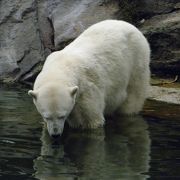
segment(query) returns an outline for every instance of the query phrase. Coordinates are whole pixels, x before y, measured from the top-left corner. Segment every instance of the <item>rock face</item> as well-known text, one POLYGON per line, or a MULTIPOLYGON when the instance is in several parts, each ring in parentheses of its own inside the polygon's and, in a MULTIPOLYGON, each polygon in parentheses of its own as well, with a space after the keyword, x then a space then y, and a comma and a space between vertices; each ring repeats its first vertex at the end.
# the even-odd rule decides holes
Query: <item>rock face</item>
POLYGON ((179 40, 180 32, 180 5, 179 0, 124 0, 120 1, 114 0, 67 0, 27 0, 0 0, 0 80, 13 81, 33 81, 35 77, 40 70, 47 55, 53 51, 61 49, 75 38, 90 25, 105 19, 122 19, 130 22, 140 27, 147 37, 148 38, 152 48, 152 61, 151 65, 153 73, 168 74, 179 74, 180 70, 180 44, 179 40))
POLYGON ((115 18, 115 13, 119 10, 117 1, 111 1, 106 3, 101 0, 93 1, 95 0, 81 0, 77 1, 71 0, 67 1, 65 0, 63 1, 59 1, 59 2, 56 8, 50 15, 54 29, 54 38, 55 48, 61 48, 62 44, 63 43, 67 44, 66 43, 76 38, 77 36, 91 25, 102 20, 115 18))
POLYGON ((30 0, 22 2, 21 0, 13 0, 9 1, 5 0, 1 0, 0 8, 0 77, 11 77, 13 81, 20 78, 23 75, 29 71, 40 62, 44 59, 44 49, 41 42, 38 28, 37 13, 36 8, 37 4, 35 0, 30 0))
POLYGON ((149 19, 145 20, 143 24, 141 29, 144 33, 148 39, 151 45, 152 53, 152 59, 151 68, 154 73, 163 74, 173 74, 175 75, 180 74, 180 40, 179 42, 180 36, 180 4, 177 0, 173 2, 174 1, 167 1, 163 2, 159 1, 159 6, 161 6, 161 8, 157 9, 154 13, 155 15, 149 19))

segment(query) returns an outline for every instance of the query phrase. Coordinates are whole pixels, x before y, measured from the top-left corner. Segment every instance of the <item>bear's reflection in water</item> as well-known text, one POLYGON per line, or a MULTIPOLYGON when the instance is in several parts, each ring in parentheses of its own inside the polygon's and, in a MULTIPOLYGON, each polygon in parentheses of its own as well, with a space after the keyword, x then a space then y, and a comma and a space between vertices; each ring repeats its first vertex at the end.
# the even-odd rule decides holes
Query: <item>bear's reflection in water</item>
POLYGON ((110 119, 104 128, 90 131, 92 132, 76 130, 68 130, 67 135, 61 140, 60 145, 53 145, 52 141, 49 136, 45 128, 43 129, 42 136, 42 145, 41 154, 38 158, 34 160, 34 167, 36 171, 35 177, 42 180, 55 180, 62 179, 60 180, 73 179, 89 179, 106 180, 112 179, 131 180, 145 180, 149 176, 145 174, 149 171, 150 151, 150 139, 148 129, 147 131, 148 126, 141 116, 134 116, 128 117, 115 118, 112 122, 110 119))

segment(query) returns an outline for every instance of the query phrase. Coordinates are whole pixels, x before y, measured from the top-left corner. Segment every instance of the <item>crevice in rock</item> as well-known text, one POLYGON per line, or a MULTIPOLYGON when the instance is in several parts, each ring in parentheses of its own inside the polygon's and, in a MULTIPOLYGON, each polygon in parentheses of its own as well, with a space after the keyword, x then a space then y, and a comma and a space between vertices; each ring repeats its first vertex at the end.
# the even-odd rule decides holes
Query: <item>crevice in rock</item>
POLYGON ((36 1, 35 7, 36 17, 36 25, 39 39, 41 43, 41 55, 42 55, 44 59, 43 60, 45 59, 45 46, 42 35, 41 36, 41 32, 39 24, 39 8, 38 10, 39 6, 38 5, 39 1, 36 1))
MULTIPOLYGON (((1 25, 8 22, 11 18, 11 21, 13 16, 17 11, 17 7, 19 6, 17 6, 13 7, 13 8, 9 13, 9 14, 4 17, 0 22, 0 26, 1 25)), ((13 22, 17 22, 17 23, 22 21, 16 20, 18 21, 13 20, 13 22)))
POLYGON ((32 6, 25 9, 21 14, 21 19, 23 19, 29 14, 32 12, 34 12, 36 8, 36 2, 35 0, 32 4, 32 6))
POLYGON ((61 50, 64 48, 74 40, 75 39, 68 39, 67 41, 63 41, 59 44, 57 44, 54 50, 56 51, 61 50))
POLYGON ((23 55, 18 61, 17 59, 17 64, 20 64, 24 59, 30 52, 30 49, 26 50, 25 50, 23 55))
POLYGON ((16 77, 16 81, 18 81, 22 83, 32 85, 40 71, 41 71, 43 64, 43 62, 39 62, 35 64, 34 63, 34 67, 33 65, 30 70, 26 72, 17 78, 16 77))
POLYGON ((48 16, 47 19, 49 23, 51 30, 52 33, 50 37, 52 45, 54 46, 52 48, 51 46, 51 51, 55 51, 55 38, 54 40, 55 36, 55 34, 54 36, 55 32, 53 24, 52 19, 51 20, 48 16))
POLYGON ((180 8, 175 8, 167 12, 158 13, 154 13, 153 15, 146 19, 150 19, 156 16, 164 15, 168 15, 175 12, 180 10, 180 8))

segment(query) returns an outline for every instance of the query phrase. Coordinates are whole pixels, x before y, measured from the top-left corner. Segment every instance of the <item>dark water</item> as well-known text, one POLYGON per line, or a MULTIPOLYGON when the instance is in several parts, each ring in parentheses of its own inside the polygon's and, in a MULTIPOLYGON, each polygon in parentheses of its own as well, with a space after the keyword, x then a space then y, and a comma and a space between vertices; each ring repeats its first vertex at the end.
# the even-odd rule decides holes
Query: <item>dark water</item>
POLYGON ((114 120, 109 120, 105 128, 95 130, 91 132, 86 132, 78 130, 70 130, 66 129, 64 136, 59 143, 54 143, 49 137, 42 123, 41 118, 37 113, 33 105, 31 100, 27 95, 26 90, 21 88, 0 88, 0 179, 5 180, 19 180, 23 179, 28 180, 38 179, 43 180, 83 180, 87 179, 98 180, 142 180, 149 179, 154 180, 167 179, 169 180, 180 179, 180 106, 175 106, 159 103, 149 102, 145 109, 144 117, 140 116, 115 118, 114 120))

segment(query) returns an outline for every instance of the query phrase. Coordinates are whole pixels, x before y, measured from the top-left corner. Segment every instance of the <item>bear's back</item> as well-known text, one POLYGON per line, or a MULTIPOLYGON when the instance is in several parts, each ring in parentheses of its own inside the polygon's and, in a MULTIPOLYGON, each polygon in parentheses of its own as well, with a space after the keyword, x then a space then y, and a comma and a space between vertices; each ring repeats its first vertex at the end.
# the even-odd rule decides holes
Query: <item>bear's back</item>
POLYGON ((126 50, 130 49, 131 54, 133 50, 136 54, 138 51, 144 49, 142 50, 146 53, 150 53, 150 49, 145 37, 143 35, 136 27, 124 21, 114 20, 106 20, 101 22, 100 22, 91 26, 86 30, 77 38, 74 41, 64 48, 64 51, 68 50, 67 51, 72 53, 75 52, 75 54, 81 54, 83 57, 83 53, 86 57, 87 54, 92 57, 93 56, 106 56, 110 55, 121 56, 120 54, 125 54, 126 50))
POLYGON ((77 38, 70 44, 64 49, 71 48, 71 49, 75 48, 78 48, 78 50, 81 46, 83 49, 87 48, 91 48, 95 47, 95 48, 99 47, 104 48, 107 46, 108 48, 114 46, 112 45, 116 45, 117 47, 117 42, 122 44, 128 42, 126 41, 130 39, 129 36, 132 36, 130 35, 135 34, 141 36, 142 39, 143 37, 143 36, 141 32, 134 26, 124 21, 114 20, 107 20, 100 22, 91 26, 86 30, 77 38))

